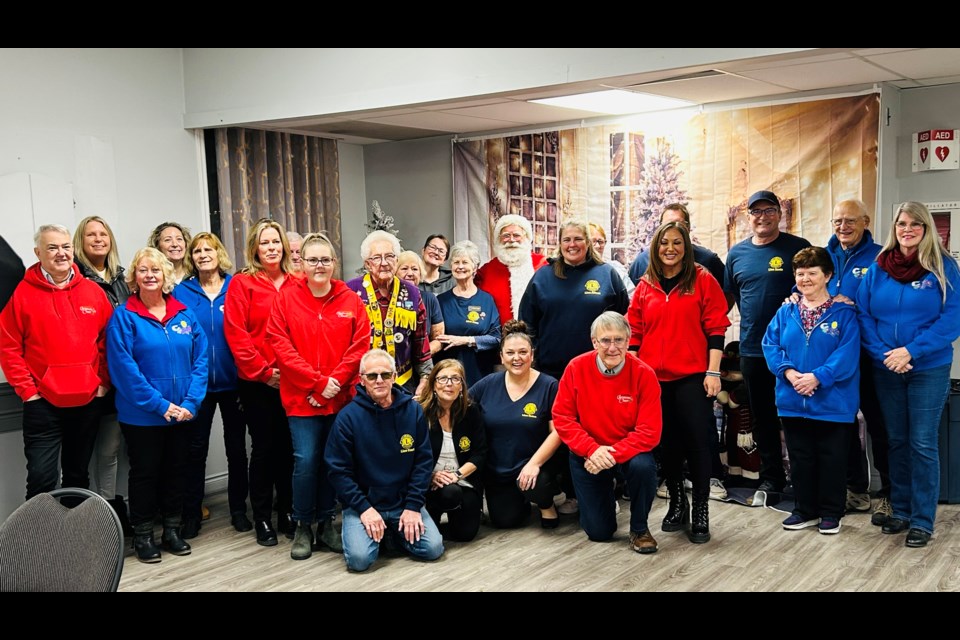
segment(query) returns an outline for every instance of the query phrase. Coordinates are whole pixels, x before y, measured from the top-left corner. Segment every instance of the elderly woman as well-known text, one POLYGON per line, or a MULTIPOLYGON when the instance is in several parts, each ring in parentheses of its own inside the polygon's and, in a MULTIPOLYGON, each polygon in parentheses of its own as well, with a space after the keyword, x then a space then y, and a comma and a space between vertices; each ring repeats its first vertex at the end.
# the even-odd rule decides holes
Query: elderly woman
POLYGON ((147 245, 159 250, 170 261, 174 268, 172 281, 174 285, 179 284, 188 274, 185 263, 187 248, 191 240, 190 230, 176 222, 165 222, 155 227, 148 239, 147 245))
POLYGON ((478 532, 482 513, 482 472, 487 451, 483 418, 479 408, 471 402, 467 393, 464 368, 458 360, 445 359, 435 366, 428 381, 428 390, 418 399, 427 419, 434 462, 429 493, 426 498, 426 508, 434 522, 439 523, 442 513, 448 513, 448 525, 440 529, 445 539, 466 542, 474 539, 478 532))
POLYGON ((466 374, 467 385, 472 385, 493 371, 496 349, 500 340, 500 318, 492 295, 478 289, 474 282, 480 258, 477 246, 468 240, 455 244, 450 253, 451 267, 455 284, 453 288, 438 297, 445 324, 445 333, 437 337, 444 350, 442 355, 457 359, 463 364, 466 374))
POLYGON ((553 410, 555 426, 560 438, 569 448, 569 464, 580 505, 580 524, 591 541, 605 541, 611 539, 617 528, 614 487, 616 474, 619 470, 625 478, 631 505, 629 542, 631 550, 643 554, 656 553, 657 544, 648 527, 648 516, 656 490, 656 465, 652 452, 661 439, 660 387, 653 370, 627 350, 630 338, 630 328, 626 319, 617 312, 603 312, 591 323, 590 336, 595 350, 574 357, 562 377, 553 410))
MULTIPOLYGON (((603 257, 607 241, 605 230, 602 226, 591 222, 589 226, 591 241, 598 256, 603 257)), ((613 259, 608 262, 620 276, 624 283, 626 290, 628 296, 632 296, 636 286, 628 273, 627 267, 617 260, 613 259)))
POLYGON ((470 396, 480 407, 486 429, 488 449, 484 479, 488 513, 492 525, 499 528, 514 528, 522 526, 530 519, 530 503, 536 504, 541 513, 541 526, 545 529, 557 528, 559 521, 553 498, 560 490, 557 480, 561 460, 555 454, 562 443, 554 428, 552 412, 558 384, 557 380, 532 368, 534 354, 532 341, 522 320, 510 320, 504 326, 500 355, 505 371, 490 374, 470 388, 470 396))
POLYGON ((232 278, 227 291, 224 323, 224 331, 238 369, 238 390, 245 417, 250 430, 252 448, 249 472, 250 493, 257 543, 263 546, 277 546, 277 535, 272 525, 272 513, 275 489, 279 531, 289 537, 293 537, 295 528, 291 519, 293 458, 290 430, 280 396, 280 371, 272 341, 267 338, 266 327, 274 302, 280 291, 297 285, 297 280, 290 272, 290 252, 283 227, 275 221, 263 219, 257 222, 249 232, 246 247, 246 267, 232 278))
POLYGON ((297 274, 302 273, 303 269, 301 257, 301 248, 303 241, 303 236, 295 231, 291 231, 287 230, 286 234, 291 253, 291 272, 297 274))
POLYGON ((638 357, 654 369, 661 387, 661 403, 664 429, 661 448, 663 473, 669 490, 670 503, 662 524, 662 531, 679 531, 691 522, 690 509, 683 486, 683 462, 687 459, 693 483, 693 519, 687 537, 694 543, 704 543, 710 540, 708 506, 712 465, 711 438, 716 439, 713 400, 720 390, 720 366, 725 331, 730 324, 725 297, 719 284, 709 272, 695 262, 692 243, 686 226, 680 222, 668 222, 656 229, 651 244, 648 270, 639 281, 627 315, 631 328, 631 349, 638 349, 638 357))
POLYGON ((130 460, 129 484, 131 520, 134 530, 133 546, 140 562, 160 562, 160 552, 153 537, 154 518, 159 510, 163 520, 162 546, 175 555, 188 555, 192 548, 179 536, 183 503, 184 473, 190 429, 206 393, 208 374, 207 339, 195 314, 169 294, 173 288, 172 264, 154 248, 144 248, 136 253, 128 271, 127 283, 134 295, 115 311, 107 329, 107 356, 112 381, 116 389, 116 405, 130 460))
POLYGON ((372 349, 383 349, 396 360, 397 371, 396 383, 417 397, 423 390, 432 367, 426 309, 419 289, 411 283, 396 277, 397 261, 402 249, 396 236, 380 229, 369 234, 361 244, 360 250, 366 273, 347 282, 347 286, 359 295, 364 304, 370 327, 370 344, 372 349))
MULTIPOLYGON (((114 235, 110 227, 104 219, 98 216, 88 216, 79 223, 73 236, 74 259, 82 275, 98 285, 105 292, 114 309, 125 302, 130 295, 124 276, 114 235)), ((121 431, 116 415, 114 393, 112 389, 101 401, 102 413, 95 449, 95 478, 98 491, 112 506, 120 519, 126 535, 132 535, 124 497, 116 493, 118 459, 121 446, 121 431)))
POLYGON ((448 290, 454 286, 451 270, 443 266, 449 254, 451 244, 443 234, 432 234, 427 237, 422 250, 422 258, 425 266, 420 285, 421 290, 438 295, 448 290))
POLYGON ((949 391, 952 343, 960 334, 960 269, 941 244, 931 215, 923 203, 905 202, 898 209, 887 241, 877 258, 877 264, 870 267, 857 292, 862 343, 873 361, 877 392, 888 433, 892 515, 882 527, 883 533, 896 534, 909 529, 905 546, 922 547, 928 543, 933 531, 940 482, 938 437, 941 415, 949 391))
POLYGON ((206 476, 205 472, 212 422, 218 405, 222 421, 224 443, 228 466, 228 501, 233 527, 239 532, 249 531, 254 527, 247 517, 248 474, 246 440, 246 423, 239 404, 237 369, 224 332, 225 305, 227 293, 232 276, 227 272, 234 267, 224 247, 215 233, 203 232, 192 238, 185 262, 191 277, 179 283, 172 294, 198 317, 208 343, 209 376, 207 390, 196 419, 191 426, 186 473, 182 533, 184 540, 196 537, 200 530, 206 476))
POLYGON ((267 328, 268 338, 273 344, 281 374, 280 396, 289 421, 294 453, 293 486, 293 516, 297 527, 290 555, 296 561, 311 557, 314 540, 313 523, 318 521, 317 542, 333 552, 342 552, 342 541, 333 524, 335 500, 335 492, 328 480, 323 454, 329 433, 338 412, 349 403, 355 393, 361 356, 369 350, 369 327, 362 302, 342 281, 333 278, 337 268, 336 253, 330 240, 321 234, 310 234, 302 242, 303 280, 279 293, 273 307, 267 328))
POLYGON ((784 529, 793 530, 817 526, 821 535, 839 533, 846 503, 847 444, 851 427, 859 407, 859 365, 860 335, 854 306, 836 301, 829 293, 828 284, 834 273, 833 262, 827 250, 819 247, 808 247, 797 252, 792 261, 796 285, 803 298, 797 303, 782 306, 769 324, 762 342, 763 352, 769 368, 776 378, 776 404, 785 435, 795 493, 795 509, 782 525, 784 529))
POLYGON ((436 354, 444 347, 437 338, 446 331, 442 312, 436 295, 423 287, 421 278, 425 268, 422 258, 413 251, 406 250, 399 253, 398 260, 397 277, 401 280, 407 281, 417 285, 420 290, 426 311, 427 330, 430 341, 430 354, 436 354))

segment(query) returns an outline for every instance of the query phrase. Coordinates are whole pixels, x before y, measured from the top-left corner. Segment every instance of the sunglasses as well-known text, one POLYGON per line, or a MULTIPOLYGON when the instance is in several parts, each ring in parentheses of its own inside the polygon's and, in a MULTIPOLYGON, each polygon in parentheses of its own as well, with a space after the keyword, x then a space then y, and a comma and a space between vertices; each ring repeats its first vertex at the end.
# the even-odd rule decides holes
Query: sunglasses
POLYGON ((370 382, 374 382, 380 379, 387 381, 391 380, 395 376, 395 372, 387 371, 385 372, 373 372, 361 374, 366 380, 370 382))

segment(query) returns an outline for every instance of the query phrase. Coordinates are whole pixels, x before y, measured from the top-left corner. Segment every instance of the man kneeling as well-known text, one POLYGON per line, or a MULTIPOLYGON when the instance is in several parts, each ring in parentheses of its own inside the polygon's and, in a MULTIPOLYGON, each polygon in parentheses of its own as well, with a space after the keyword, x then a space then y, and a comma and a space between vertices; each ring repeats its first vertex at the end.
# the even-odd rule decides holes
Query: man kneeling
POLYGON ((374 349, 364 355, 360 363, 360 387, 352 401, 338 414, 328 441, 325 454, 330 480, 344 506, 342 532, 344 558, 349 570, 364 571, 377 559, 384 535, 393 535, 400 546, 419 559, 436 560, 444 551, 441 535, 425 508, 425 497, 430 485, 433 461, 427 423, 419 404, 401 387, 392 385, 397 370, 393 358, 384 350, 374 349))

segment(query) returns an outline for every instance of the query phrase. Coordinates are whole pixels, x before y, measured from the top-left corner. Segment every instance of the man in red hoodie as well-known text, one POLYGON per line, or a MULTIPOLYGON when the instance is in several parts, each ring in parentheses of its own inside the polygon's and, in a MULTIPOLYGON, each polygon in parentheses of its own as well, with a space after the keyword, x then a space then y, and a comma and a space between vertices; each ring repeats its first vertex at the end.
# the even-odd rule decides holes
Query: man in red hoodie
POLYGON ((560 439, 570 448, 570 469, 578 501, 581 526, 592 541, 610 540, 617 528, 614 488, 615 473, 618 467, 623 472, 631 502, 629 543, 632 550, 644 554, 657 552, 657 544, 648 528, 647 519, 656 490, 656 466, 652 452, 660 440, 662 425, 659 384, 654 370, 628 351, 630 328, 624 316, 610 310, 599 315, 590 327, 594 350, 577 356, 569 363, 562 376, 553 409, 555 427, 560 439))
POLYGON ((106 327, 113 309, 103 290, 93 282, 83 277, 73 260, 74 252, 69 231, 61 225, 42 225, 35 236, 35 253, 40 261, 30 267, 0 316, 0 364, 8 381, 24 402, 22 427, 27 468, 26 498, 54 489, 60 479, 59 470, 62 466, 62 486, 87 488, 89 484, 88 470, 101 414, 99 403, 110 386, 106 357, 106 327))

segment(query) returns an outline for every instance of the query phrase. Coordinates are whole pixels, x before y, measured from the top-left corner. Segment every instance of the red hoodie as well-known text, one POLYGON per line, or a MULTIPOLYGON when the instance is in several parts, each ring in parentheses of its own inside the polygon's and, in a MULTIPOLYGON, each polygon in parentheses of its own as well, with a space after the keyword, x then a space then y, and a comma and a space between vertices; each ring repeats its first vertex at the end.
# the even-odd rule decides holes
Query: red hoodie
MULTIPOLYGON (((227 291, 224 315, 224 334, 235 359, 239 378, 248 381, 267 383, 276 367, 276 357, 272 347, 266 339, 266 327, 273 304, 279 291, 264 274, 252 275, 240 272, 232 278, 227 291)), ((298 282, 297 278, 286 274, 280 290, 292 287, 298 282)))
POLYGON ((333 415, 349 402, 355 394, 361 356, 368 351, 370 342, 370 326, 363 303, 358 296, 341 281, 331 280, 332 289, 327 296, 316 298, 310 290, 306 279, 301 278, 296 281, 296 286, 284 288, 276 298, 267 327, 268 340, 274 350, 281 373, 280 382, 281 401, 288 416, 333 415), (331 376, 340 383, 341 391, 329 401, 321 395, 331 376), (310 395, 322 406, 314 407, 306 399, 310 395))
POLYGON ((30 267, 0 316, 0 364, 9 382, 23 401, 37 394, 57 407, 73 407, 85 405, 95 398, 98 386, 110 386, 106 357, 106 326, 114 309, 100 286, 82 276, 77 266, 73 265, 74 277, 61 289, 47 281, 37 263, 30 267))
POLYGON ((708 364, 708 336, 723 336, 730 325, 726 300, 718 282, 706 269, 697 264, 697 274, 693 293, 680 293, 675 289, 666 295, 660 285, 651 283, 646 275, 641 278, 633 295, 627 315, 631 330, 630 347, 639 346, 638 357, 655 370, 658 380, 671 381, 691 375, 706 372, 708 364))
POLYGON ((617 463, 623 463, 639 453, 651 451, 660 441, 662 426, 660 386, 652 369, 630 353, 625 355, 625 365, 617 375, 606 376, 598 370, 596 351, 590 351, 574 358, 566 368, 561 379, 553 410, 553 416, 556 430, 561 439, 575 455, 587 458, 601 445, 614 447, 613 456, 617 463))

